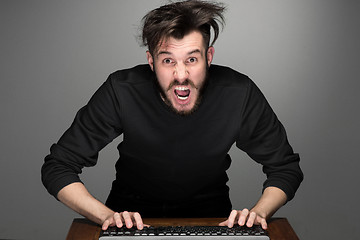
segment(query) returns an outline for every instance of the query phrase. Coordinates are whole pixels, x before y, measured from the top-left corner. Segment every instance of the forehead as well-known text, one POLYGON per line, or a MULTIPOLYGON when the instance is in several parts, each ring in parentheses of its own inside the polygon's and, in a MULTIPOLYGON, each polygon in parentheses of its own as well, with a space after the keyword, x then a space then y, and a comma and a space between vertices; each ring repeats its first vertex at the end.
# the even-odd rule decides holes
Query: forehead
POLYGON ((165 53, 170 54, 181 54, 188 53, 193 52, 191 53, 198 52, 203 53, 205 49, 204 47, 204 43, 203 36, 198 32, 194 31, 186 35, 181 39, 178 39, 171 37, 161 42, 156 52, 157 56, 165 53))

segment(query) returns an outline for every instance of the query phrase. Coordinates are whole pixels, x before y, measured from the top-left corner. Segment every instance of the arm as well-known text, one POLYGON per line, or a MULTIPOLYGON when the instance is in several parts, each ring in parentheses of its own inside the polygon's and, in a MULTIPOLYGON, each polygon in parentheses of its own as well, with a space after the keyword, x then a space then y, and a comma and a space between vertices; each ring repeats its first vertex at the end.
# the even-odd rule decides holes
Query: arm
POLYGON ((107 207, 102 203, 96 199, 90 194, 82 183, 76 182, 68 185, 61 189, 58 194, 57 197, 60 201, 73 210, 87 218, 92 221, 101 225, 103 230, 106 230, 109 226, 113 226, 122 227, 124 222, 128 228, 132 228, 134 223, 138 229, 142 229, 144 224, 143 225, 142 219, 139 213, 128 212, 124 212, 118 213, 113 211, 107 207))
POLYGON ((88 167, 96 165, 99 151, 114 139, 122 133, 122 127, 118 112, 117 101, 110 79, 108 79, 96 92, 92 97, 86 106, 85 106, 78 111, 72 124, 61 137, 57 143, 52 145, 50 149, 50 154, 45 157, 45 161, 41 170, 43 184, 51 195, 57 197, 59 191, 66 186, 75 182, 81 182, 79 175, 84 167, 88 167))
POLYGON ((285 193, 280 189, 276 187, 267 187, 264 191, 261 197, 257 203, 250 211, 250 212, 254 212, 258 215, 265 219, 269 219, 278 209, 286 203, 287 199, 287 197, 285 193))
POLYGON ((225 221, 218 225, 224 226, 233 227, 234 224, 238 224, 242 226, 246 224, 249 228, 254 225, 252 224, 261 225, 263 229, 267 229, 267 221, 280 207, 286 203, 287 197, 285 193, 280 189, 276 187, 267 187, 264 191, 261 197, 257 203, 250 211, 246 208, 240 211, 234 209, 230 214, 229 218, 225 221))
POLYGON ((73 123, 69 129, 65 132, 58 142, 51 147, 49 155, 45 157, 45 162, 42 167, 42 179, 43 183, 49 192, 51 194, 67 206, 77 212, 91 220, 102 225, 104 230, 110 225, 116 225, 120 228, 124 221, 128 227, 132 227, 134 221, 138 226, 142 227, 142 222, 139 214, 126 212, 117 213, 108 208, 102 203, 94 198, 87 190, 80 180, 79 175, 84 167, 95 166, 99 151, 116 137, 122 133, 121 119, 119 117, 118 106, 118 102, 114 92, 110 77, 98 90, 92 97, 87 105, 78 111, 73 123))
POLYGON ((245 152, 254 160, 262 166, 267 178, 263 185, 263 191, 269 187, 276 187, 282 190, 287 195, 287 201, 290 201, 293 197, 303 179, 303 174, 299 165, 300 159, 299 155, 295 153, 288 141, 286 132, 284 127, 279 120, 264 96, 252 81, 249 82, 247 97, 242 112, 240 128, 236 142, 236 146, 245 152))
POLYGON ((96 223, 101 224, 105 222, 110 216, 114 215, 114 211, 108 208, 102 203, 96 199, 90 194, 82 183, 76 182, 68 185, 61 189, 58 194, 57 197, 60 201, 70 208, 92 221, 96 223))
POLYGON ((242 225, 252 226, 254 224, 260 224, 265 230, 267 226, 266 220, 272 216, 281 206, 292 199, 303 178, 302 172, 299 166, 299 156, 293 152, 292 148, 288 142, 285 130, 263 95, 257 87, 250 81, 249 83, 247 97, 242 110, 241 121, 241 127, 236 144, 238 148, 244 151, 253 159, 257 162, 263 165, 263 171, 266 175, 268 179, 264 182, 263 193, 256 205, 251 210, 245 209, 241 211, 233 210, 230 215, 228 220, 220 224, 231 226, 236 222, 242 225))

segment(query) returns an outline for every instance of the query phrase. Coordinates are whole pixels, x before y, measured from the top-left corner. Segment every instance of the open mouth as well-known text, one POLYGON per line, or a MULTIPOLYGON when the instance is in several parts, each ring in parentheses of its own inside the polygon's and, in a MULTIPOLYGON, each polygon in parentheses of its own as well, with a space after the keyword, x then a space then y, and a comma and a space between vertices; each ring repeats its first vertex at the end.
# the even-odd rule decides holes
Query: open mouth
POLYGON ((190 89, 188 87, 184 86, 177 86, 176 88, 175 86, 174 92, 176 96, 179 100, 184 101, 188 99, 190 95, 190 89))

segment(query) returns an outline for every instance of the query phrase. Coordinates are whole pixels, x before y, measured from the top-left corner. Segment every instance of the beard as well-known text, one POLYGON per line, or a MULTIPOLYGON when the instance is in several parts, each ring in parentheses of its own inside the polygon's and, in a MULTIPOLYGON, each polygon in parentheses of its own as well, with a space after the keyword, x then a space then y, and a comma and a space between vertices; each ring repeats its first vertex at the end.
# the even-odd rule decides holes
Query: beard
POLYGON ((169 86, 165 89, 161 86, 157 77, 156 72, 155 65, 154 67, 155 77, 155 81, 157 88, 158 89, 162 99, 169 108, 172 111, 178 115, 182 116, 186 116, 190 115, 196 111, 200 105, 201 104, 204 93, 209 81, 209 77, 208 71, 209 67, 210 66, 206 65, 206 71, 204 79, 201 82, 197 87, 192 80, 191 82, 191 79, 187 79, 182 83, 181 83, 175 79, 171 82, 169 86), (198 95, 195 102, 194 106, 189 110, 179 110, 175 108, 166 94, 166 92, 170 90, 172 87, 177 86, 187 86, 185 85, 189 85, 198 90, 198 95))

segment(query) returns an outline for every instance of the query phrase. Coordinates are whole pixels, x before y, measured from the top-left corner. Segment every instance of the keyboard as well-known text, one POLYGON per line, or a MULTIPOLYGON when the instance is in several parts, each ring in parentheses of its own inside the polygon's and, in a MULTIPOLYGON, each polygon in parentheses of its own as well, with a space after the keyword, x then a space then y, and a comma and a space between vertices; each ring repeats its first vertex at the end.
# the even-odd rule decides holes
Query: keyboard
POLYGON ((232 229, 225 226, 170 226, 150 227, 146 227, 142 230, 138 230, 137 228, 131 228, 129 229, 125 227, 120 228, 114 227, 110 227, 106 230, 101 232, 99 240, 135 240, 139 239, 154 240, 183 240, 187 239, 204 240, 214 239, 227 240, 270 240, 267 232, 257 225, 250 228, 245 226, 235 225, 232 229))

